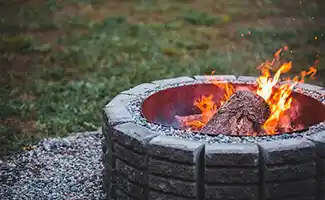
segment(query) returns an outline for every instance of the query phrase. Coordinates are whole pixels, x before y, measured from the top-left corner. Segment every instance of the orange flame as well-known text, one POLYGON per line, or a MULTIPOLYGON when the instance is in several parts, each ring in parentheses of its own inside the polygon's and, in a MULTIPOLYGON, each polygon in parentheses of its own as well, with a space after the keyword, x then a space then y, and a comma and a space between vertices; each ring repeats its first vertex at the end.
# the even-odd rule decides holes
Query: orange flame
MULTIPOLYGON (((279 123, 281 119, 284 115, 285 111, 291 108, 292 99, 291 94, 293 89, 295 85, 299 83, 303 83, 306 76, 311 76, 313 79, 317 71, 315 67, 310 67, 308 71, 302 71, 300 74, 300 81, 298 76, 294 77, 291 82, 287 83, 279 84, 281 74, 287 73, 292 67, 292 61, 282 64, 276 72, 272 79, 269 69, 277 62, 279 62, 280 54, 283 49, 280 49, 275 53, 273 61, 271 63, 267 62, 259 66, 262 73, 262 75, 257 78, 258 88, 256 93, 264 99, 268 104, 271 112, 270 116, 266 121, 263 126, 264 130, 269 134, 276 134, 277 128, 281 128, 279 123)), ((284 49, 285 50, 289 49, 286 46, 284 49)), ((290 81, 290 77, 285 80, 290 81)))
POLYGON ((209 95, 208 97, 204 96, 201 97, 201 99, 198 99, 194 101, 194 105, 198 108, 199 108, 202 113, 202 114, 200 117, 200 119, 186 120, 184 125, 191 128, 189 129, 192 130, 197 130, 201 129, 204 125, 208 123, 208 122, 215 113, 217 110, 217 106, 214 102, 213 99, 213 95, 209 95))
MULTIPOLYGON (((287 83, 279 84, 281 75, 287 73, 292 67, 292 61, 283 64, 278 67, 275 66, 280 64, 280 57, 283 50, 287 51, 288 47, 286 46, 278 50, 274 55, 274 59, 261 64, 258 68, 262 74, 257 79, 257 90, 255 92, 265 100, 269 106, 270 110, 270 116, 263 125, 263 128, 267 134, 271 135, 276 133, 278 129, 290 127, 290 120, 284 118, 285 111, 291 108, 292 100, 293 100, 291 96, 294 86, 299 83, 303 83, 306 76, 314 77, 317 71, 316 67, 311 66, 308 71, 301 71, 300 76, 296 76, 292 79, 286 77, 287 83), (272 78, 271 72, 276 72, 272 78), (283 116, 283 120, 281 125, 281 119, 283 116)), ((207 76, 209 82, 224 90, 224 95, 218 106, 213 100, 213 96, 212 94, 207 97, 203 95, 201 98, 194 101, 194 105, 202 112, 200 119, 195 119, 185 118, 184 126, 188 127, 192 130, 199 130, 206 125, 211 118, 216 112, 218 108, 224 104, 236 90, 233 85, 221 80, 217 80, 207 76)), ((319 62, 316 60, 315 65, 319 62)))

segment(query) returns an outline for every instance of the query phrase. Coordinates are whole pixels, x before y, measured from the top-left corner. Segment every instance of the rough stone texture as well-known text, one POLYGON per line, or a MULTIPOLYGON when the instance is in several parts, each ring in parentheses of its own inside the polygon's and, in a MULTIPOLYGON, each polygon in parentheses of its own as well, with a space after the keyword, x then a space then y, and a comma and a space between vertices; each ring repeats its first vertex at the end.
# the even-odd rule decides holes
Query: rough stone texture
POLYGON ((240 81, 244 81, 255 82, 257 78, 258 77, 249 76, 240 76, 236 79, 240 81))
POLYGON ((208 200, 243 200, 247 199, 252 200, 258 200, 258 186, 256 185, 240 186, 242 185, 229 185, 224 184, 220 185, 207 185, 205 188, 205 199, 208 200))
POLYGON ((178 197, 189 198, 194 198, 198 197, 200 188, 197 185, 197 179, 200 174, 198 174, 200 162, 199 158, 201 155, 203 148, 203 144, 199 142, 164 136, 157 136, 149 142, 149 165, 148 169, 149 177, 149 188, 160 193, 171 194, 178 197))
POLYGON ((125 122, 129 122, 133 121, 133 119, 127 108, 127 104, 131 101, 135 99, 135 96, 129 95, 122 94, 118 95, 114 98, 107 104, 103 110, 103 115, 104 121, 108 126, 112 126, 116 124, 125 122))
POLYGON ((221 183, 219 184, 228 183, 258 183, 259 179, 259 170, 257 167, 253 168, 226 168, 228 167, 221 168, 223 167, 215 168, 208 168, 207 166, 205 173, 205 177, 206 183, 221 183))
POLYGON ((267 167, 265 170, 265 175, 267 178, 266 180, 272 182, 270 181, 284 180, 282 181, 288 180, 299 179, 307 179, 311 177, 316 176, 316 162, 306 162, 308 163, 304 163, 295 165, 286 165, 280 166, 274 165, 276 166, 267 167))
POLYGON ((195 80, 191 78, 186 76, 184 76, 175 78, 164 79, 151 82, 158 85, 164 85, 173 84, 185 82, 191 81, 195 80))
POLYGON ((119 144, 134 151, 139 153, 143 153, 147 152, 147 143, 154 137, 158 135, 158 133, 153 132, 146 128, 140 126, 133 123, 127 123, 119 125, 118 125, 114 127, 115 131, 113 133, 113 140, 114 140, 119 144))
POLYGON ((315 196, 316 180, 313 178, 310 179, 304 180, 296 180, 288 182, 267 183, 266 186, 266 199, 281 199, 290 196, 300 197, 301 196, 309 197, 311 198, 315 196))
POLYGON ((265 155, 265 160, 267 165, 288 164, 294 164, 303 162, 314 161, 314 160, 316 156, 316 150, 315 145, 314 143, 307 140, 301 139, 290 139, 286 140, 282 140, 269 142, 258 143, 263 148, 265 155))
MULTIPOLYGON (((310 136, 293 139, 281 139, 255 144, 223 144, 219 143, 209 144, 187 139, 170 136, 163 136, 154 131, 136 124, 126 107, 128 103, 141 94, 158 86, 163 86, 167 84, 175 84, 194 80, 188 77, 181 77, 177 78, 156 81, 151 84, 143 84, 124 92, 116 97, 104 108, 103 117, 104 121, 102 129, 104 137, 102 144, 104 169, 103 176, 105 189, 110 200, 229 200, 325 200, 325 132, 314 133, 310 136)), ((255 81, 255 77, 239 77, 238 80, 247 81, 255 81)), ((236 78, 233 76, 219 76, 228 80, 236 78)), ((310 89, 309 85, 298 85, 302 88, 310 89)), ((200 76, 196 76, 197 80, 201 80, 200 76)), ((311 89, 321 91, 317 87, 311 89)))
POLYGON ((316 144, 317 156, 322 157, 320 158, 325 158, 325 131, 321 132, 319 132, 312 135, 307 138, 308 139, 315 143, 316 144))
POLYGON ((110 196, 114 198, 116 197, 116 193, 115 188, 116 180, 115 173, 116 175, 115 166, 115 156, 113 155, 112 148, 113 150, 112 133, 113 129, 106 123, 103 123, 102 132, 104 136, 104 138, 102 142, 103 144, 103 163, 104 167, 103 176, 103 183, 104 189, 107 193, 109 197, 110 196))
POLYGON ((218 166, 258 166, 259 160, 259 151, 257 145, 251 144, 212 144, 210 145, 206 145, 205 148, 205 160, 206 166, 213 166, 211 167, 218 166))
POLYGON ((206 79, 218 80, 222 81, 223 80, 227 81, 228 80, 236 80, 236 76, 232 75, 209 75, 203 76, 205 75, 201 75, 199 76, 195 76, 193 77, 197 80, 208 80, 206 79))
POLYGON ((315 91, 323 93, 325 92, 323 87, 315 85, 313 85, 306 83, 299 83, 298 82, 297 87, 304 89, 315 91))
POLYGON ((150 157, 148 166, 149 168, 148 170, 153 174, 166 177, 172 177, 184 179, 184 180, 195 181, 195 165, 186 165, 178 163, 173 163, 168 161, 162 160, 157 159, 150 157))
POLYGON ((169 194, 162 193, 153 191, 149 191, 149 196, 148 200, 186 200, 197 199, 195 198, 183 197, 179 197, 169 194))
POLYGON ((259 143, 263 156, 265 189, 264 190, 266 199, 280 199, 289 196, 298 196, 304 195, 306 198, 315 196, 316 181, 315 177, 316 171, 316 148, 313 142, 303 139, 290 139, 286 140, 280 140, 278 141, 259 143))
POLYGON ((197 195, 197 191, 196 183, 191 181, 175 180, 177 179, 160 177, 160 176, 149 175, 149 185, 150 189, 164 193, 169 194, 173 194, 177 196, 181 196, 187 198, 195 198, 197 195))
POLYGON ((138 199, 148 199, 147 174, 147 145, 148 141, 157 135, 157 134, 133 123, 127 123, 116 125, 110 129, 105 125, 109 123, 104 123, 103 132, 105 138, 103 142, 107 141, 108 144, 104 153, 104 164, 105 168, 104 172, 104 188, 112 198, 125 199, 125 195, 128 197, 138 199))
POLYGON ((324 132, 320 132, 313 134, 314 135, 308 137, 308 139, 315 143, 316 147, 316 153, 317 157, 316 162, 316 170, 317 174, 316 178, 317 184, 317 200, 324 199, 325 199, 325 132, 323 131, 324 132))
POLYGON ((259 190, 258 185, 260 180, 259 173, 259 153, 258 146, 253 144, 213 144, 205 146, 205 194, 207 200, 216 200, 239 199, 259 199, 259 190))
POLYGON ((170 161, 174 161, 179 163, 190 164, 188 165, 194 164, 197 158, 200 148, 201 150, 202 145, 201 143, 194 141, 176 138, 165 136, 159 136, 150 141, 149 146, 150 144, 149 155, 151 156, 162 159, 166 159, 170 161))

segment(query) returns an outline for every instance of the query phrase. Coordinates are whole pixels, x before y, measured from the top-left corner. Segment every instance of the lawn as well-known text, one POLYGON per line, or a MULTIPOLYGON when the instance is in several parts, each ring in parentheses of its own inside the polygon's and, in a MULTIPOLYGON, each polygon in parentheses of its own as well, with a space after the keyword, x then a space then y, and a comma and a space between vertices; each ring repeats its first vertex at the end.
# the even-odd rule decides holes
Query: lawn
MULTIPOLYGON (((5 14, 0 25, 1 32, 0 43, 1 56, 0 61, 0 156, 6 155, 23 150, 45 137, 64 136, 72 132, 91 130, 96 130, 100 125, 102 107, 121 91, 141 83, 164 78, 187 75, 208 74, 215 69, 217 74, 257 75, 256 66, 266 59, 270 59, 276 50, 285 45, 289 45, 293 52, 287 57, 293 60, 294 66, 291 74, 297 74, 314 62, 315 58, 322 59, 324 52, 324 36, 318 25, 323 20, 317 16, 317 5, 292 0, 285 4, 278 0, 261 0, 257 1, 247 0, 203 0, 199 1, 191 0, 125 0, 121 1, 85 0, 31 0, 27 1, 15 0, 1 5, 0 12, 5 14)), ((319 71, 317 79, 314 83, 321 85, 325 84, 325 63, 321 60, 318 66, 319 71)))

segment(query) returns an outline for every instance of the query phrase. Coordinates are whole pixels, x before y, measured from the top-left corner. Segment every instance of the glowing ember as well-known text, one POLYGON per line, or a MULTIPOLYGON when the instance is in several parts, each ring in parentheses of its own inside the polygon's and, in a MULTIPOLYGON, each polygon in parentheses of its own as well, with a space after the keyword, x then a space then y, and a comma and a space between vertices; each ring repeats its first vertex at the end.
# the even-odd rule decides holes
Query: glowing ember
MULTIPOLYGON (((266 121, 263 126, 265 133, 271 135, 280 130, 289 131, 298 127, 292 127, 291 120, 295 118, 294 114, 296 113, 294 108, 292 112, 288 114, 286 112, 292 105, 293 98, 291 96, 293 88, 296 84, 304 82, 304 77, 309 76, 313 79, 317 71, 315 67, 310 67, 308 71, 301 71, 300 76, 296 76, 292 79, 284 78, 287 82, 279 84, 281 75, 287 73, 292 67, 292 62, 288 62, 280 65, 280 56, 283 50, 288 50, 288 46, 278 50, 274 55, 274 59, 261 64, 258 68, 261 71, 262 75, 257 78, 257 90, 255 92, 265 100, 269 106, 271 113, 270 117, 266 121), (276 72, 272 78, 271 72, 276 72)), ((224 104, 236 90, 232 85, 224 81, 217 80, 207 77, 208 81, 224 90, 224 96, 218 106, 213 100, 213 95, 203 96, 195 101, 194 104, 202 113, 199 118, 183 117, 183 126, 191 130, 199 130, 207 124, 207 123, 216 112, 218 108, 224 104)))

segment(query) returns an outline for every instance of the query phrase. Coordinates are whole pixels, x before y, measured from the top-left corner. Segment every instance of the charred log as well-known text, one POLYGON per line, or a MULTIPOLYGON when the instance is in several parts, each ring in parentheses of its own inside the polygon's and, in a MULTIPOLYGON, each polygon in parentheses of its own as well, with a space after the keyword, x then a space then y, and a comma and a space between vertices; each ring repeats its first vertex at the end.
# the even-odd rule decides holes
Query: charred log
POLYGON ((186 124, 186 122, 191 121, 200 121, 202 117, 202 114, 193 114, 195 115, 182 116, 176 115, 175 118, 177 120, 178 124, 186 124))
POLYGON ((200 133, 209 134, 215 134, 238 135, 242 136, 246 135, 257 134, 257 135, 262 134, 262 126, 269 116, 270 112, 268 105, 263 98, 249 91, 238 91, 229 98, 227 102, 219 108, 215 114, 209 121, 201 130, 200 133))

